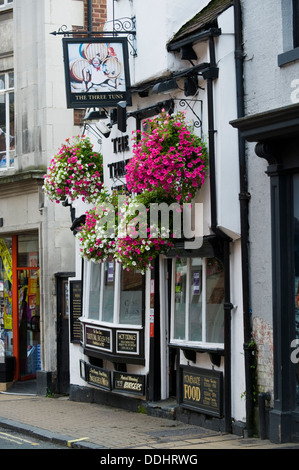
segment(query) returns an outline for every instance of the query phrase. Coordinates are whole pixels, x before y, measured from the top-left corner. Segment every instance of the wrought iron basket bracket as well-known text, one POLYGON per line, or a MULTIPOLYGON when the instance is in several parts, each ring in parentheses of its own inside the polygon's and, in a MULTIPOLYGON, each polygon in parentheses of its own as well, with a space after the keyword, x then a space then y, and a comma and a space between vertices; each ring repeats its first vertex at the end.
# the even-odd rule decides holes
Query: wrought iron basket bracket
POLYGON ((195 128, 201 128, 201 133, 202 131, 202 110, 203 102, 202 100, 194 99, 187 99, 183 98, 181 99, 174 99, 175 103, 177 101, 179 102, 179 106, 184 107, 182 108, 186 107, 191 111, 196 118, 197 119, 193 121, 193 124, 195 128), (199 103, 200 105, 200 111, 201 117, 198 116, 194 110, 194 108, 190 106, 189 102, 190 103, 199 103))

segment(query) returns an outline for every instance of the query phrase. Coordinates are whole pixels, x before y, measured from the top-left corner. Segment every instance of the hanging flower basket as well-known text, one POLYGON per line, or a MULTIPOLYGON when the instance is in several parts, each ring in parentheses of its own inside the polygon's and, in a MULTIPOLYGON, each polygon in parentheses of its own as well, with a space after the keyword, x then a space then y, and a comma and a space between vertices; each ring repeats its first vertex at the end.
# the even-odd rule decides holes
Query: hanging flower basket
POLYGON ((80 229, 76 236, 79 241, 79 247, 81 256, 88 260, 91 260, 97 262, 105 261, 106 259, 114 257, 118 243, 118 223, 117 206, 118 194, 115 192, 109 195, 104 189, 100 195, 98 195, 97 206, 85 213, 86 216, 85 223, 80 229))
POLYGON ((81 196, 84 202, 92 203, 97 200, 99 193, 103 187, 103 160, 102 155, 93 151, 93 146, 89 139, 83 136, 79 136, 75 138, 72 144, 69 138, 61 147, 56 155, 52 159, 46 175, 44 177, 44 189, 45 193, 50 200, 58 203, 68 198, 72 201, 81 196))
POLYGON ((133 137, 133 157, 126 167, 126 178, 128 190, 134 193, 139 194, 145 191, 154 191, 158 189, 164 193, 165 197, 171 197, 180 203, 190 201, 205 181, 207 168, 207 148, 200 138, 191 132, 185 120, 185 114, 181 112, 171 116, 163 110, 156 118, 144 120, 146 129, 144 132, 137 131, 133 137))
POLYGON ((166 253, 170 248, 174 246, 172 241, 171 228, 161 226, 161 223, 151 222, 150 213, 151 201, 157 201, 157 194, 151 193, 145 190, 144 194, 128 197, 124 206, 120 209, 119 218, 118 240, 117 249, 115 256, 116 260, 122 264, 123 268, 128 270, 135 269, 144 274, 146 270, 153 267, 154 261, 159 254, 166 253))

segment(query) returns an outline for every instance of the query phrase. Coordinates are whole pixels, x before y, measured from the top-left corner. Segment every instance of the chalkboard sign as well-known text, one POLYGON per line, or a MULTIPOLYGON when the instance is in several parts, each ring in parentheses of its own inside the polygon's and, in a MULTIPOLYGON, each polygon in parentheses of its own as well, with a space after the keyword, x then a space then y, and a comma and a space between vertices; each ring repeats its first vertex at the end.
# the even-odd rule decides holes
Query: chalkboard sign
POLYGON ((222 372, 207 369, 194 368, 183 366, 181 369, 181 404, 183 407, 197 410, 213 416, 222 417, 223 399, 223 376, 222 372))
POLYGON ((79 281, 70 281, 70 341, 73 343, 80 343, 82 338, 81 337, 81 324, 79 320, 82 314, 82 283, 79 279, 79 281))

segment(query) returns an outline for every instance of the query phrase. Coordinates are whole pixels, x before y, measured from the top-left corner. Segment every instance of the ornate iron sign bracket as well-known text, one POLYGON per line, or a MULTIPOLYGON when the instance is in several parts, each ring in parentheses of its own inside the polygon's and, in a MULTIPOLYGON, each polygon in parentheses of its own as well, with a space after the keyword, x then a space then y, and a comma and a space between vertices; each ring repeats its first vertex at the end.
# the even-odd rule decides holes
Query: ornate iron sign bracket
POLYGON ((123 17, 123 18, 116 19, 103 23, 99 23, 99 26, 104 25, 102 26, 112 23, 113 30, 92 31, 76 30, 68 30, 67 25, 62 25, 57 31, 53 31, 51 34, 55 36, 57 35, 72 36, 111 36, 116 37, 123 34, 127 35, 127 40, 130 45, 132 49, 131 54, 133 57, 137 57, 136 36, 136 18, 123 17))

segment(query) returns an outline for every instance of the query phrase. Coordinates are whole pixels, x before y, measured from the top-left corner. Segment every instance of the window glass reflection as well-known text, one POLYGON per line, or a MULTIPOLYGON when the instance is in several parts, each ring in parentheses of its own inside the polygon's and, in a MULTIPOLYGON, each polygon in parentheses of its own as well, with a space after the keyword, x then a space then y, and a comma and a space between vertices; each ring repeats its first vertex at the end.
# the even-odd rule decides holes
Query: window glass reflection
POLYGON ((174 324, 174 338, 179 339, 185 339, 185 319, 186 311, 187 273, 187 259, 177 259, 175 266, 175 293, 174 324))
POLYGON ((224 343, 224 305, 223 307, 224 299, 224 273, 222 265, 217 259, 207 259, 206 288, 207 293, 206 298, 207 304, 206 308, 207 326, 207 342, 216 343, 224 343))
POLYGON ((100 292, 101 270, 101 264, 96 264, 98 263, 91 262, 90 269, 90 275, 89 298, 89 310, 88 314, 89 318, 97 320, 99 319, 100 297, 100 292))
POLYGON ((134 270, 127 271, 122 269, 121 274, 121 285, 120 300, 119 323, 123 324, 140 325, 142 324, 142 317, 143 295, 143 284, 144 278, 142 274, 137 272, 134 270))
POLYGON ((114 306, 114 299, 115 277, 115 261, 106 261, 104 264, 104 280, 103 297, 102 316, 102 320, 106 322, 113 322, 114 306))

